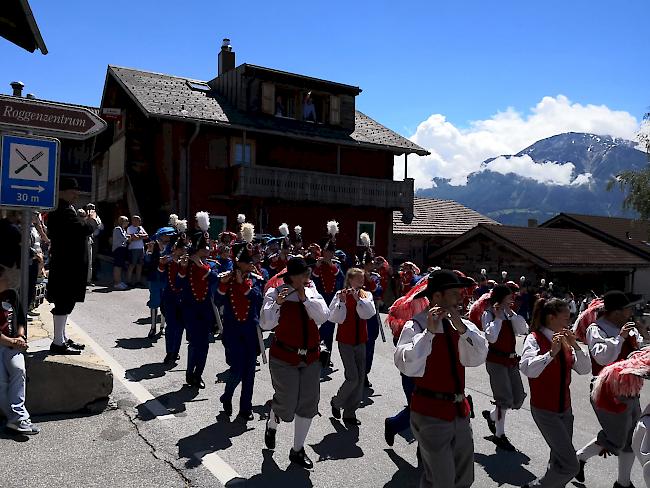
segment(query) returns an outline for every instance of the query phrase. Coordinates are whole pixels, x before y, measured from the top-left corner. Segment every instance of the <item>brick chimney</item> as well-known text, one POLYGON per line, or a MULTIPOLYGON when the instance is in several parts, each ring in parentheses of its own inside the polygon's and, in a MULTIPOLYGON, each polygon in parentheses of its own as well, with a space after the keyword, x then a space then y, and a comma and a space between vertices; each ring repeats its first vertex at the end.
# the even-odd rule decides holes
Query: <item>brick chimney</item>
POLYGON ((20 97, 22 97, 22 91, 25 85, 21 82, 19 81, 15 81, 10 83, 11 88, 12 86, 13 92, 13 96, 20 97))
POLYGON ((224 38, 222 42, 221 50, 218 55, 218 76, 235 68, 235 53, 232 49, 232 47, 230 44, 230 39, 224 38))

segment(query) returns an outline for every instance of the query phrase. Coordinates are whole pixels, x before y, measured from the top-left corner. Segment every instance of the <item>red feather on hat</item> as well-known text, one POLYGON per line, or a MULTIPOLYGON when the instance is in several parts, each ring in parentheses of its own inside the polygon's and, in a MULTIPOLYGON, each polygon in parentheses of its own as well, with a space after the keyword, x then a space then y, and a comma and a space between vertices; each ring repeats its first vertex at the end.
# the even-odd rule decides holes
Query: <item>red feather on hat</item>
POLYGON ((482 295, 479 299, 474 302, 471 307, 469 312, 468 319, 473 323, 482 331, 482 325, 481 318, 486 309, 488 308, 489 304, 488 300, 491 296, 491 292, 487 292, 482 295))
POLYGON ((388 314, 386 321, 391 329, 394 337, 399 337, 403 328, 405 323, 413 318, 413 317, 427 308, 429 304, 429 300, 425 297, 414 300, 414 296, 425 289, 427 285, 426 277, 418 282, 407 294, 397 299, 390 308, 388 314))
POLYGON ((604 368, 594 382, 592 398, 597 407, 613 413, 620 413, 627 408, 626 404, 619 401, 619 397, 634 397, 639 396, 643 386, 644 378, 650 376, 650 349, 645 349, 631 354, 627 359, 616 362, 604 368))
POLYGON ((582 312, 575 321, 573 329, 577 339, 584 343, 586 340, 586 331, 588 327, 596 321, 600 313, 604 307, 604 303, 602 299, 599 298, 594 300, 588 305, 587 309, 582 312))
POLYGON ((284 283, 284 279, 280 276, 287 272, 287 268, 285 267, 278 273, 271 278, 269 279, 264 288, 264 292, 266 293, 269 289, 274 288, 276 288, 284 283))

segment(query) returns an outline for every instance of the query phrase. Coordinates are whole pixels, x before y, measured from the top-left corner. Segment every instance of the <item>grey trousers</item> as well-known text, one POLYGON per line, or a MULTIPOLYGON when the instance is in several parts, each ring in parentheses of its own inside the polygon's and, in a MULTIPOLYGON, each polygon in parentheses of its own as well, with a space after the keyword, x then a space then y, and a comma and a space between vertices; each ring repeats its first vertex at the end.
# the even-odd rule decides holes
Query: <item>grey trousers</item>
POLYGON ((272 410, 283 422, 292 422, 295 416, 311 419, 318 413, 318 406, 320 398, 320 381, 321 363, 317 361, 309 365, 303 362, 294 366, 271 356, 269 363, 272 385, 275 391, 272 401, 272 410))
POLYGON ((533 418, 550 449, 550 457, 546 473, 529 486, 533 487, 554 488, 562 488, 575 477, 579 469, 579 465, 572 439, 574 417, 570 408, 562 414, 539 409, 531 406, 531 411, 533 418))
POLYGON ((510 367, 500 364, 492 362, 486 362, 486 369, 489 375, 491 387, 495 403, 499 407, 505 409, 520 409, 526 397, 519 369, 517 365, 510 367))
POLYGON ((339 342, 338 347, 344 368, 344 373, 345 379, 334 398, 332 399, 332 403, 335 407, 343 409, 343 416, 349 418, 354 417, 362 398, 365 374, 366 354, 366 344, 364 343, 354 346, 339 342))
POLYGON ((618 399, 626 404, 626 411, 619 413, 611 413, 601 409, 597 408, 591 399, 592 406, 600 424, 601 430, 597 436, 597 441, 598 445, 617 455, 620 451, 627 452, 632 452, 632 441, 633 433, 641 414, 639 397, 633 398, 618 399))
POLYGON ((25 393, 26 379, 25 360, 24 356, 20 351, 1 345, 0 346, 0 408, 7 418, 8 422, 16 423, 20 421, 29 419, 29 414, 25 406, 25 393))
POLYGON ((474 448, 470 418, 457 418, 450 422, 411 411, 411 429, 418 442, 424 470, 419 484, 419 488, 463 488, 470 487, 474 480, 474 448))

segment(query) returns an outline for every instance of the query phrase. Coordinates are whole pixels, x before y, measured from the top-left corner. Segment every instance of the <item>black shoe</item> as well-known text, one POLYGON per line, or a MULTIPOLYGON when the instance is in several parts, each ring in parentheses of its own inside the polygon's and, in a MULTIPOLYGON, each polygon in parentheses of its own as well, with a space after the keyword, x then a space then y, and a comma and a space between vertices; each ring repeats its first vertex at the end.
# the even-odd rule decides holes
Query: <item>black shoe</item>
POLYGON ((502 449, 503 450, 512 452, 516 451, 515 447, 512 445, 508 438, 504 435, 500 436, 495 436, 494 438, 494 442, 498 448, 502 449))
POLYGON ((244 412, 240 411, 237 415, 236 419, 245 422, 254 420, 254 416, 252 412, 244 412))
POLYGON ((372 388, 372 384, 369 381, 367 376, 366 375, 364 382, 364 387, 367 388, 372 388))
POLYGON ((85 349, 85 345, 80 343, 79 343, 72 341, 74 340, 68 339, 66 343, 67 346, 71 348, 76 349, 81 351, 85 349))
POLYGON ((343 423, 347 425, 356 426, 362 425, 359 419, 355 417, 343 417, 343 423))
POLYGON ((385 419, 385 423, 384 436, 387 444, 392 447, 394 443, 395 437, 395 432, 393 432, 389 422, 389 418, 385 419))
POLYGON ((490 431, 493 435, 496 435, 496 426, 495 422, 491 419, 490 412, 491 411, 486 410, 482 410, 482 415, 485 419, 487 421, 488 427, 490 431))
POLYGON ((230 400, 227 401, 223 399, 220 399, 224 413, 228 416, 232 415, 233 410, 232 408, 232 404, 230 400))
POLYGON ((199 376, 200 377, 195 377, 195 386, 199 388, 200 389, 205 389, 206 386, 202 378, 199 376))
POLYGON ((66 344, 61 345, 57 345, 52 343, 50 347, 50 354, 55 355, 81 355, 81 350, 72 348, 66 344))
POLYGON ((172 363, 172 355, 170 354, 166 354, 164 359, 163 362, 163 363, 168 365, 172 363))
POLYGON ((266 447, 271 450, 274 450, 276 445, 276 437, 277 429, 273 429, 269 427, 270 415, 274 415, 272 411, 267 419, 264 437, 266 447))
POLYGON ((187 374, 186 377, 186 384, 192 387, 198 387, 197 383, 196 382, 196 378, 191 374, 187 374))
POLYGON ((298 451, 294 451, 291 447, 289 457, 290 461, 297 464, 305 469, 313 469, 313 463, 306 454, 303 446, 303 448, 298 451))
POLYGON ((575 477, 576 481, 581 482, 579 483, 584 483, 585 479, 584 469, 585 467, 586 461, 579 460, 579 470, 575 477))
POLYGON ((156 333, 156 328, 154 327, 152 327, 148 333, 147 337, 150 338, 151 338, 155 337, 156 333))
POLYGON ((339 419, 341 418, 341 411, 339 407, 334 406, 333 401, 331 403, 332 415, 334 418, 339 419))

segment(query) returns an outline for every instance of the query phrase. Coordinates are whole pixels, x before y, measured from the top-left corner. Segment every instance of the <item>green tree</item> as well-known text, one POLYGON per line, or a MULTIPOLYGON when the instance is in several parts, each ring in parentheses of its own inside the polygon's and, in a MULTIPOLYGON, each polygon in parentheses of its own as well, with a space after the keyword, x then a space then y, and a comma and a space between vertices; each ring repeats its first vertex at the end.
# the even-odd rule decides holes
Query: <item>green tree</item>
POLYGON ((638 212, 641 219, 650 220, 650 111, 644 116, 638 136, 638 140, 647 153, 649 164, 644 168, 637 171, 629 170, 621 172, 608 182, 607 189, 611 190, 615 187, 619 187, 626 195, 623 201, 623 209, 632 209, 638 212))

